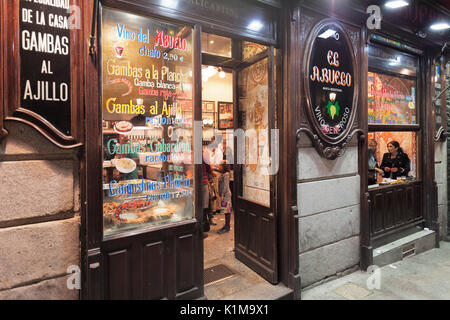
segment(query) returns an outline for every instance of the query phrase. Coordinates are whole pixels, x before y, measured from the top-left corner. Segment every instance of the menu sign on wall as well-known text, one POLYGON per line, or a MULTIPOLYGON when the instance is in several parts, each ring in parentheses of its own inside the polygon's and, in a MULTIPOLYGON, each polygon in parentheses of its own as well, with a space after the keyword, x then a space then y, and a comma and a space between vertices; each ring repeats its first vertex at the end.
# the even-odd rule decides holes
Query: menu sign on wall
POLYGON ((346 137, 353 123, 356 107, 357 92, 355 88, 357 81, 357 75, 354 55, 351 43, 345 31, 337 24, 333 22, 322 22, 315 27, 310 38, 306 64, 305 84, 308 103, 308 113, 310 117, 311 125, 321 140, 330 145, 335 146, 346 137))
POLYGON ((65 135, 71 135, 70 69, 70 0, 50 1, 42 1, 20 0, 19 14, 20 34, 20 54, 21 66, 20 70, 21 98, 21 107, 33 111, 47 120, 65 135))

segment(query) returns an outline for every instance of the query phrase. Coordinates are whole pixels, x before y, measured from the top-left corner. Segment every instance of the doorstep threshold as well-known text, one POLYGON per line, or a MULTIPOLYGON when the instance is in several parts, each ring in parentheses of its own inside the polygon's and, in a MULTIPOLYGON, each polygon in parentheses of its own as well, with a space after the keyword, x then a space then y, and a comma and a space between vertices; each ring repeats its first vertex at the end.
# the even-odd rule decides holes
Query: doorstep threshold
POLYGON ((414 241, 427 236, 435 232, 431 230, 423 230, 421 231, 420 231, 405 237, 392 242, 380 247, 374 249, 373 257, 374 256, 375 257, 391 250, 400 246, 403 246, 414 241))
POLYGON ((260 283, 233 294, 221 297, 220 300, 292 300, 294 296, 294 291, 281 283, 276 285, 273 285, 267 282, 268 283, 260 283))
POLYGON ((436 247, 436 235, 435 231, 427 230, 422 230, 377 248, 373 248, 373 265, 380 267, 400 261, 408 257, 427 251, 436 247))

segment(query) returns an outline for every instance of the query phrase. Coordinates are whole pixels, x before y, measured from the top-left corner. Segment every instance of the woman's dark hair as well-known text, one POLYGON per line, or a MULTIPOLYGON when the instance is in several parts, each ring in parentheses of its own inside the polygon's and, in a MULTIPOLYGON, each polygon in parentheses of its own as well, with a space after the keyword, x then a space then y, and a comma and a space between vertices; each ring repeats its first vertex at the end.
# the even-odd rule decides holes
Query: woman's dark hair
POLYGON ((398 153, 403 153, 403 151, 401 147, 400 146, 399 142, 398 142, 394 140, 387 143, 390 144, 394 146, 396 149, 397 147, 398 153))
POLYGON ((231 170, 230 165, 226 163, 222 163, 221 166, 222 166, 221 170, 222 169, 221 171, 224 173, 226 172, 230 172, 231 170))

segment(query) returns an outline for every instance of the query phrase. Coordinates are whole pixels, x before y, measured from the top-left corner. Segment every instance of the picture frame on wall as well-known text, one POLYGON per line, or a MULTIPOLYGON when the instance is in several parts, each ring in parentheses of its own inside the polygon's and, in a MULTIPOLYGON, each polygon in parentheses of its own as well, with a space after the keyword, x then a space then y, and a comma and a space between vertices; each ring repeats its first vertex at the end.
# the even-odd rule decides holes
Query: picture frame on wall
POLYGON ((233 128, 234 125, 233 120, 233 103, 231 102, 218 102, 218 128, 223 130, 233 128))
POLYGON ((205 112, 215 112, 215 102, 213 101, 202 101, 202 111, 205 112))

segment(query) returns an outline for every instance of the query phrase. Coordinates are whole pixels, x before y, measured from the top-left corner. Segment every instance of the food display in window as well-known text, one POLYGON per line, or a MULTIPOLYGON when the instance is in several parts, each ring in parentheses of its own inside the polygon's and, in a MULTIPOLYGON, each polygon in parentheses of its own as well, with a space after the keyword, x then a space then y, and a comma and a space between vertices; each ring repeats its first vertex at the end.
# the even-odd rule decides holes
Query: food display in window
POLYGON ((128 173, 133 172, 136 168, 136 163, 131 159, 127 158, 124 158, 120 159, 116 159, 112 162, 114 162, 117 169, 122 173, 128 173))

